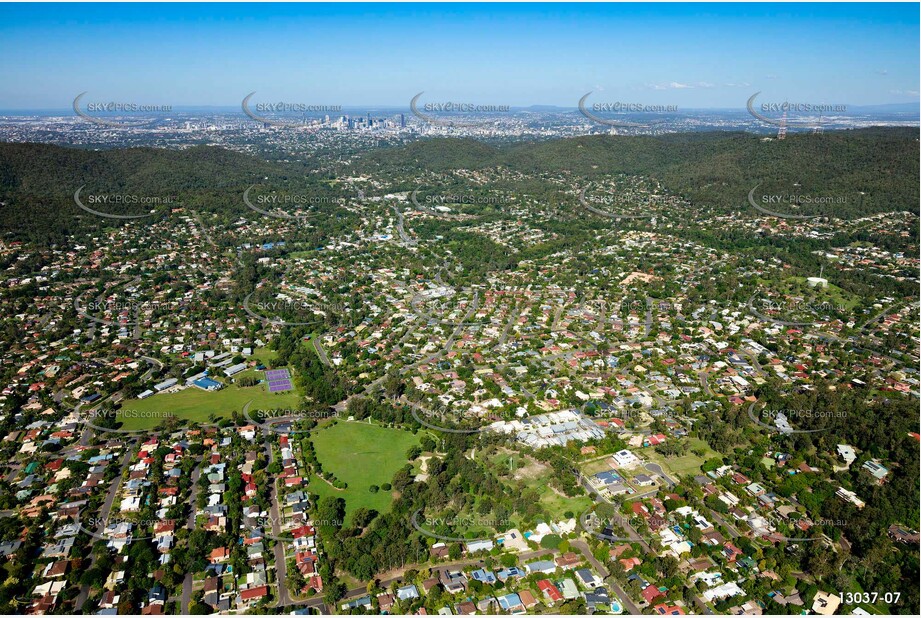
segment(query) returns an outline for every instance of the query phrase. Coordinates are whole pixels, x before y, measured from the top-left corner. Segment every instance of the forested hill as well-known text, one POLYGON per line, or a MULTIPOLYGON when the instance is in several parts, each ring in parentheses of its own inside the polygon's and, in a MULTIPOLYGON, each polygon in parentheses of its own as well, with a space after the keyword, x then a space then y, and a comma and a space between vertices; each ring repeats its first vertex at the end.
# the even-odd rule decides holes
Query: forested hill
MULTIPOLYGON (((764 141, 763 137, 745 133, 687 133, 662 136, 594 136, 497 146, 466 139, 423 139, 403 147, 369 151, 347 173, 366 172, 380 179, 410 186, 419 173, 502 166, 529 175, 565 175, 575 183, 620 173, 651 177, 663 183, 667 189, 696 203, 727 210, 739 209, 751 189, 760 183, 766 192, 791 193, 796 182, 801 193, 854 196, 861 191, 863 196, 836 207, 836 214, 844 218, 895 210, 919 211, 919 149, 917 129, 873 128, 817 134, 790 134, 785 141, 764 141)), ((178 199, 183 207, 238 217, 242 191, 253 183, 267 190, 295 190, 333 197, 331 185, 313 172, 315 161, 280 164, 216 147, 197 146, 180 151, 148 148, 90 151, 49 145, 0 143, 0 233, 6 238, 54 243, 77 231, 117 225, 117 220, 96 217, 75 206, 73 193, 84 184, 86 193, 117 193, 178 199)), ((124 214, 147 213, 150 209, 140 205, 123 207, 124 214)))
MULTIPOLYGON (((312 174, 308 164, 288 165, 267 162, 255 157, 216 147, 198 146, 183 150, 141 148, 94 151, 39 144, 0 143, 0 232, 6 238, 44 242, 55 242, 74 232, 119 224, 117 220, 99 218, 78 208, 73 200, 77 188, 84 187, 82 194, 124 195, 174 199, 172 203, 188 208, 221 213, 232 219, 242 213, 241 196, 246 187, 256 183, 277 190, 310 188, 314 192, 325 192, 329 186, 312 174)), ((129 204, 119 208, 121 214, 140 214, 150 212, 151 206, 129 204)), ((155 207, 159 216, 166 216, 167 207, 155 207)))
POLYGON ((150 193, 197 189, 217 189, 238 184, 260 174, 264 176, 277 172, 277 168, 256 158, 220 148, 200 146, 184 150, 166 150, 150 148, 119 149, 96 151, 74 149, 42 144, 18 144, 0 143, 0 191, 27 194, 73 195, 75 189, 82 185, 92 186, 93 190, 126 190, 150 193))
POLYGON ((919 157, 918 130, 907 128, 872 128, 814 134, 790 133, 784 141, 765 141, 762 136, 738 132, 679 133, 662 136, 592 136, 492 147, 473 140, 451 139, 423 140, 401 148, 371 152, 363 158, 362 168, 370 172, 405 175, 416 170, 442 172, 458 168, 472 169, 501 166, 526 173, 549 174, 564 172, 586 180, 619 173, 655 177, 671 191, 692 200, 719 208, 738 208, 750 190, 759 183, 773 191, 792 192, 794 183, 799 183, 803 192, 853 196, 858 192, 866 193, 864 199, 851 199, 838 211, 843 218, 893 210, 918 211, 919 157))

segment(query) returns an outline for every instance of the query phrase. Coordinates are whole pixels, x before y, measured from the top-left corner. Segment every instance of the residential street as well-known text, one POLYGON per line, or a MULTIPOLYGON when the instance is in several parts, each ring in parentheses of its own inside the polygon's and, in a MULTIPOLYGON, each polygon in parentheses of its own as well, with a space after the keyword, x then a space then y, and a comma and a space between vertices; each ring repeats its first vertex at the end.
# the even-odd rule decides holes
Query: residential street
MULTIPOLYGON (((197 498, 199 490, 198 482, 201 472, 202 463, 200 461, 193 471, 191 477, 191 488, 189 500, 190 512, 186 521, 186 526, 191 532, 195 527, 197 498)), ((186 573, 183 583, 180 612, 183 614, 189 614, 189 606, 192 597, 194 581, 191 573, 186 573)))
MULTIPOLYGON (((133 440, 126 443, 126 451, 117 475, 113 480, 109 491, 98 515, 99 523, 94 531, 95 534, 100 535, 105 530, 109 516, 120 487, 123 474, 130 464, 135 454, 136 441, 133 440)), ((84 585, 75 599, 74 606, 76 611, 80 611, 87 599, 89 594, 89 586, 84 585)), ((86 568, 87 570, 92 567, 95 558, 90 554, 86 568)))
POLYGON ((578 549, 601 577, 614 591, 625 607, 631 615, 639 615, 641 612, 624 589, 620 585, 614 577, 613 578, 602 563, 595 558, 586 542, 582 539, 578 539, 571 542, 571 546, 578 549))
MULTIPOLYGON (((285 606, 290 604, 290 596, 286 587, 287 567, 284 545, 283 541, 275 540, 274 549, 274 554, 276 570, 276 581, 278 589, 276 606, 285 606)), ((281 537, 280 512, 278 506, 278 498, 277 479, 272 478, 272 483, 270 517, 272 524, 272 533, 277 539, 281 537)), ((273 456, 271 439, 278 435, 265 428, 264 433, 264 443, 267 460, 271 463, 273 456)))

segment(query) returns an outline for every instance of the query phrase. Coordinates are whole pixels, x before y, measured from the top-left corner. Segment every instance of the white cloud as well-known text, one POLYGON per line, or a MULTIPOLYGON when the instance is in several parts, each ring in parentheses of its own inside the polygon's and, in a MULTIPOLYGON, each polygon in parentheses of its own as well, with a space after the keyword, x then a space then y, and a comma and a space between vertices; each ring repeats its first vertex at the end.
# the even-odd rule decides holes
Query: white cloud
POLYGON ((650 84, 646 84, 646 87, 653 90, 671 90, 704 88, 713 88, 714 84, 707 82, 683 83, 672 81, 667 83, 650 84))

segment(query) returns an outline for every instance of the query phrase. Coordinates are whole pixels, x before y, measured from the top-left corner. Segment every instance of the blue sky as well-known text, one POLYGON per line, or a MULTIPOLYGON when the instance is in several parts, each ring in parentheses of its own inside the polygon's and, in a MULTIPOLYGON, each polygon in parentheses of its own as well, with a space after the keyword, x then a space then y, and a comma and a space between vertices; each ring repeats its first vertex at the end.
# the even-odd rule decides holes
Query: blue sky
POLYGON ((748 96, 760 90, 765 101, 800 101, 859 105, 918 101, 919 82, 919 4, 859 4, 401 4, 178 4, 38 4, 0 5, 0 109, 64 109, 84 90, 88 100, 175 105, 237 105, 248 92, 257 91, 255 100, 337 105, 407 105, 412 95, 425 90, 425 100, 520 105, 544 104, 573 106, 584 93, 595 91, 591 102, 619 101, 699 107, 743 107, 748 96))

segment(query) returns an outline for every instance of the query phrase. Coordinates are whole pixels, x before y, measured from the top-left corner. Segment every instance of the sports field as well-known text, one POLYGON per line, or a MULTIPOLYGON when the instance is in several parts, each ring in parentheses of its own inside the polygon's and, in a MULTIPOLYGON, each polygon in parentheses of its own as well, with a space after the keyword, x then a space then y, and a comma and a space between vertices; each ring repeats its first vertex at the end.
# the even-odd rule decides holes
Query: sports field
MULTIPOLYGON (((213 392, 202 390, 196 387, 188 387, 178 393, 156 394, 142 400, 134 399, 123 401, 118 419, 122 422, 121 430, 153 429, 167 416, 172 415, 195 422, 206 423, 212 414, 218 418, 228 418, 233 411, 242 412, 244 405, 251 400, 250 410, 277 408, 298 409, 301 397, 297 390, 269 394, 267 384, 263 383, 252 387, 241 388, 225 379, 220 372, 215 372, 222 383, 227 384, 224 388, 213 392)), ((248 369, 234 377, 252 376, 264 381, 264 372, 248 369)), ((269 350, 260 350, 251 357, 266 361, 275 353, 269 350)))
POLYGON ((419 437, 403 430, 387 428, 365 422, 340 422, 311 434, 317 457, 324 469, 331 472, 340 480, 348 484, 348 489, 337 490, 320 478, 312 477, 308 487, 309 491, 322 497, 332 496, 345 498, 347 516, 360 507, 366 507, 384 513, 390 511, 392 500, 391 492, 382 490, 375 493, 368 491, 371 485, 380 486, 391 481, 396 471, 407 463, 406 453, 411 446, 418 444, 419 437))
POLYGON ((195 422, 208 422, 209 415, 213 414, 218 418, 228 418, 233 411, 240 411, 247 402, 251 400, 250 410, 277 408, 297 409, 301 397, 294 391, 279 393, 268 393, 265 384, 252 387, 242 388, 232 385, 215 392, 204 391, 193 386, 177 393, 157 394, 143 400, 127 400, 122 406, 122 413, 117 416, 122 423, 122 429, 153 429, 169 414, 195 422))

